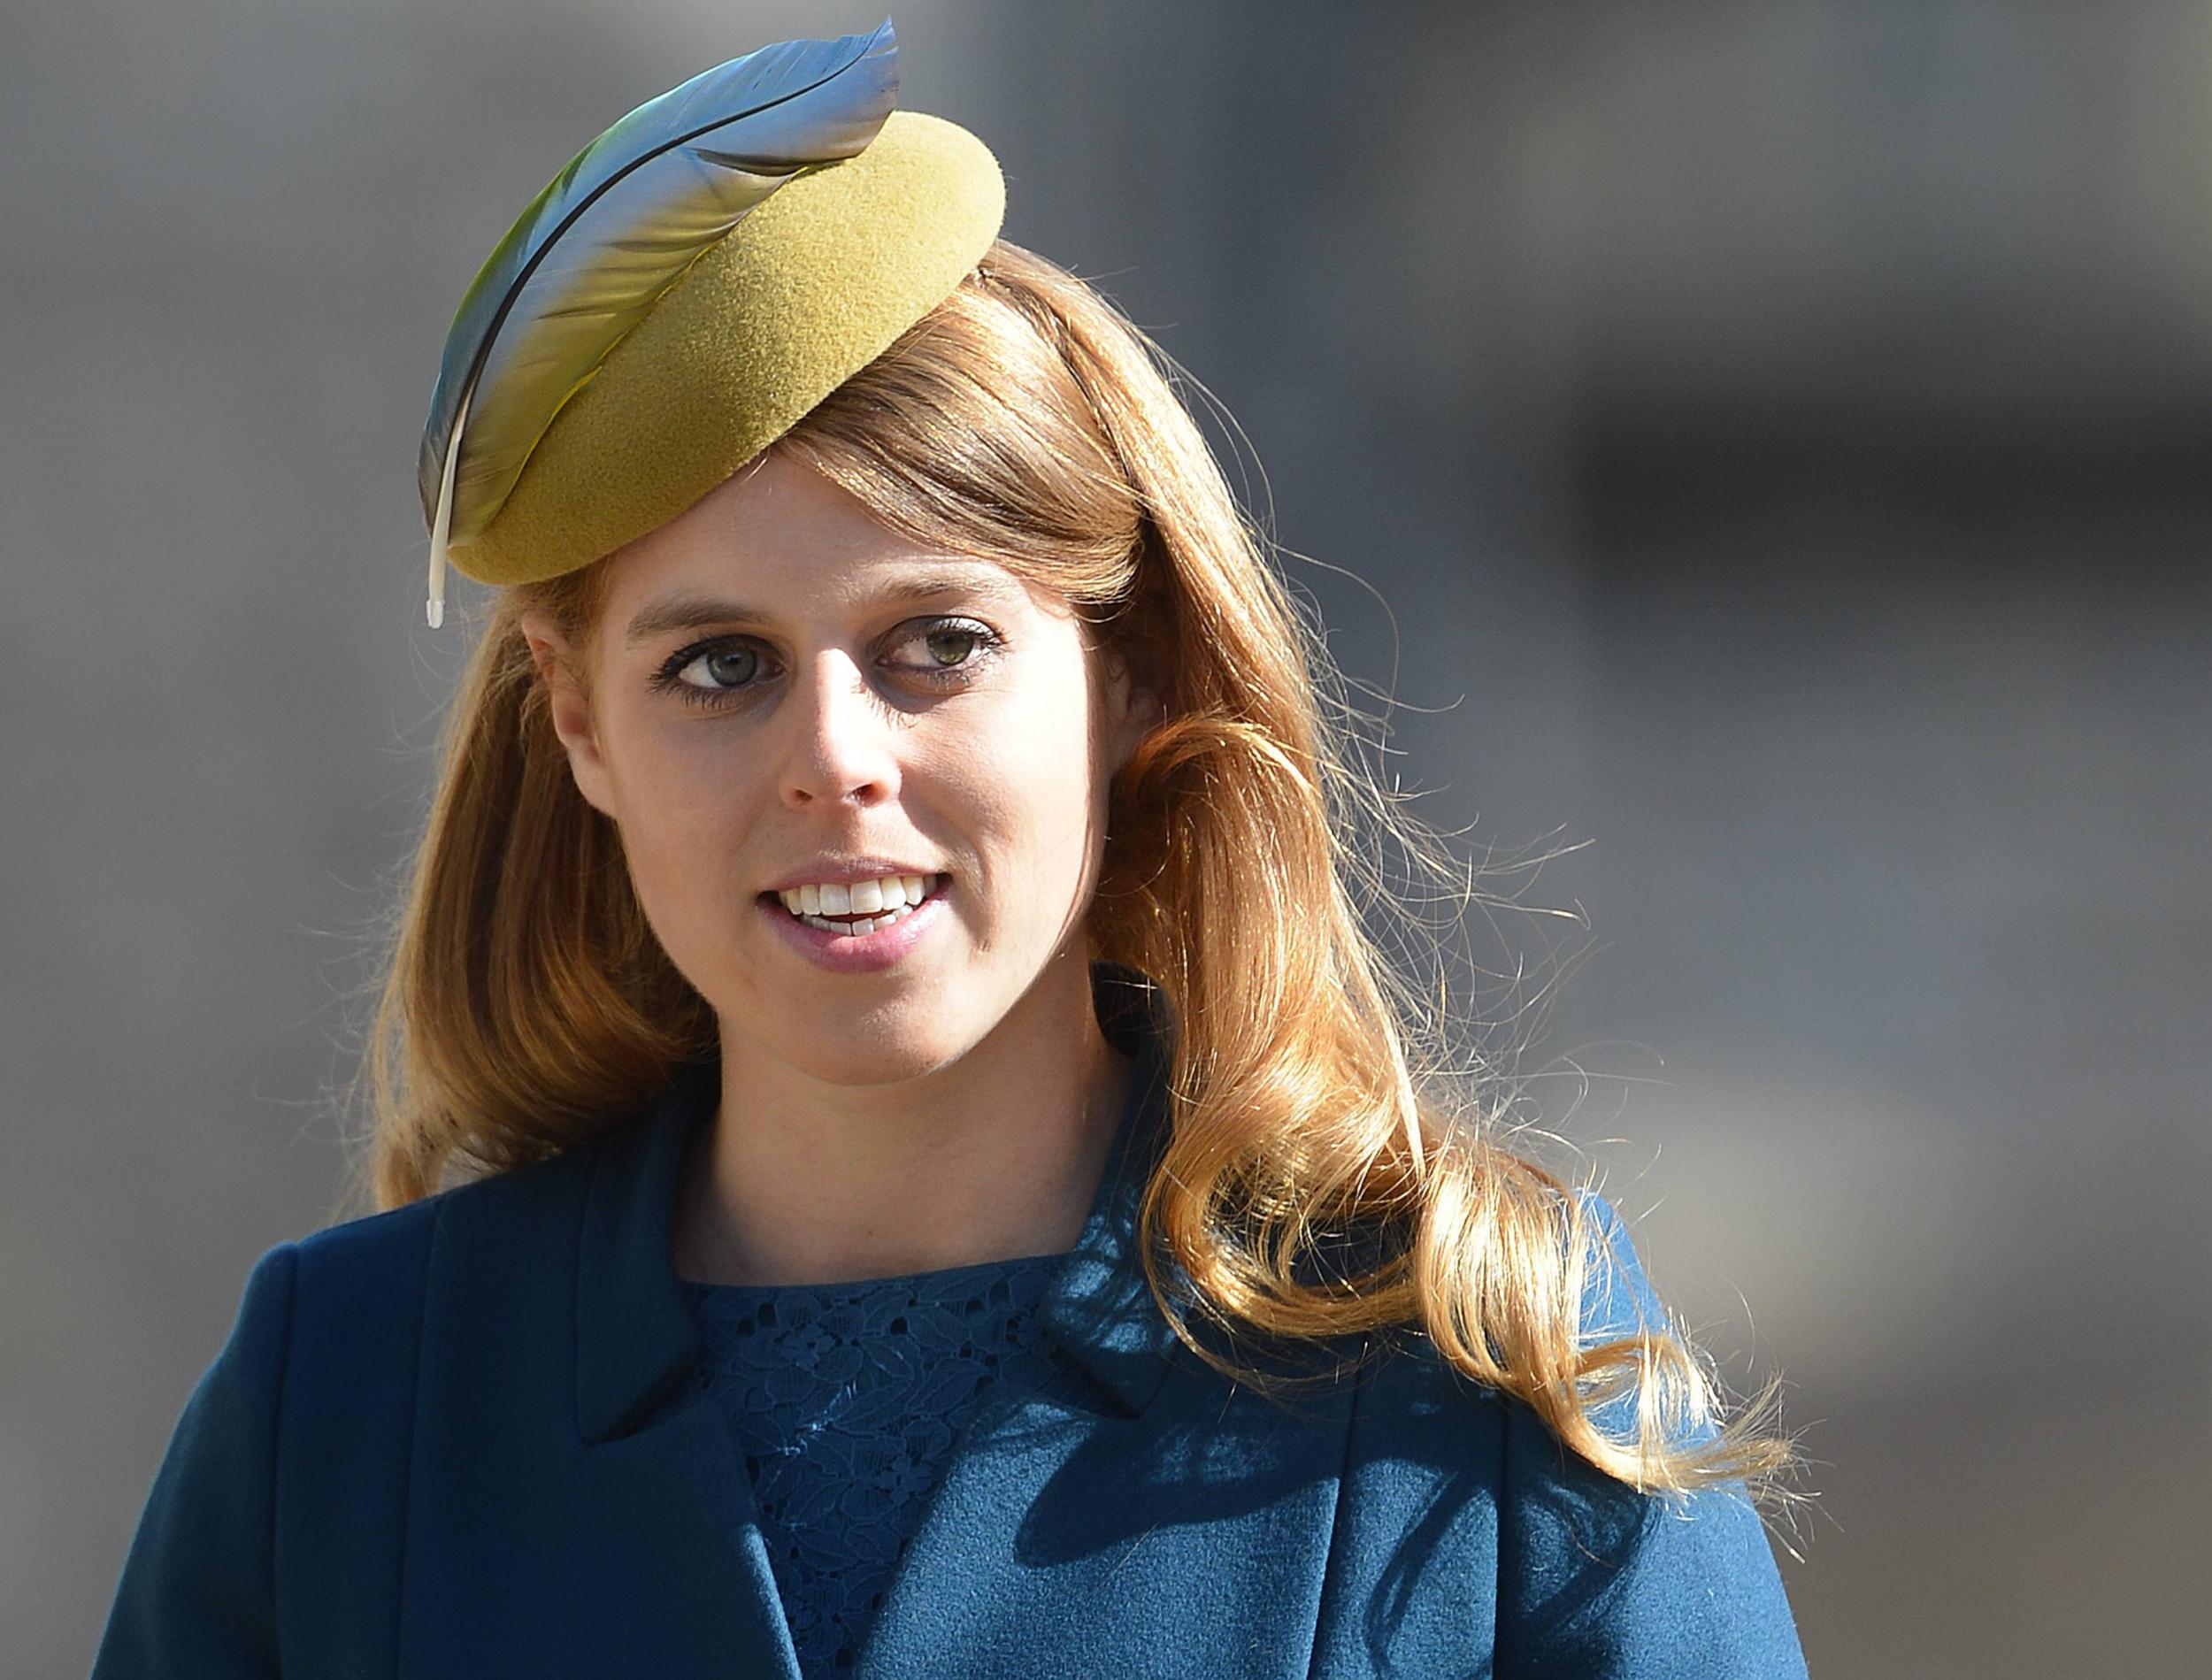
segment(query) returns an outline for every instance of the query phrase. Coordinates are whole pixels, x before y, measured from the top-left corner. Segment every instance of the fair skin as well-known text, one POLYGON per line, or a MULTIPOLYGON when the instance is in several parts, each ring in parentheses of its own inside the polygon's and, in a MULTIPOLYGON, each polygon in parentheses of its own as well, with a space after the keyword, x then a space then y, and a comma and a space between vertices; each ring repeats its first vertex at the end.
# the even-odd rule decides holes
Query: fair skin
POLYGON ((637 898, 670 958, 712 1008, 719 1025, 723 1081, 718 1114, 698 1131, 679 1197, 674 1256, 679 1275, 716 1284, 850 1281, 1064 1250, 1077 1239, 1125 1101, 1130 1069, 1095 1023, 1084 926, 1104 842, 1108 783, 1160 710, 1057 598, 990 562, 911 542, 813 470, 772 449, 671 521, 606 557, 609 595, 588 648, 571 648, 541 616, 523 622, 578 788, 618 826, 637 898), (810 929, 772 888, 906 873, 923 876, 928 898, 886 931, 849 935, 862 905, 810 929))

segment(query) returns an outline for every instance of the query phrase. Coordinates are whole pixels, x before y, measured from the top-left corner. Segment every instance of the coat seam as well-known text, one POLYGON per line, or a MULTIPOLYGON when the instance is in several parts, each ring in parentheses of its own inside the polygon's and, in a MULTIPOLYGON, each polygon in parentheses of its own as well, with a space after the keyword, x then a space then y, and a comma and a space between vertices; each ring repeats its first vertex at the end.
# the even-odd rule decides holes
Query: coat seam
POLYGON ((1332 1588, 1340 1575, 1340 1538, 1345 1520, 1346 1484, 1351 1469, 1361 1400, 1372 1373, 1372 1365, 1355 1377, 1346 1409, 1343 1446, 1334 1484, 1324 1566, 1310 1637, 1307 1680, 1319 1680, 1316 1666, 1322 1648, 1322 1622, 1332 1613, 1332 1588))
POLYGON ((431 1231, 425 1245, 421 1288, 419 1294, 419 1324, 408 1429, 408 1462, 403 1487, 394 1592, 392 1672, 396 1679, 403 1673, 411 1518, 417 1498, 417 1472, 421 1444, 424 1385, 427 1362, 426 1353, 434 1268, 448 1202, 437 1200, 431 1231))

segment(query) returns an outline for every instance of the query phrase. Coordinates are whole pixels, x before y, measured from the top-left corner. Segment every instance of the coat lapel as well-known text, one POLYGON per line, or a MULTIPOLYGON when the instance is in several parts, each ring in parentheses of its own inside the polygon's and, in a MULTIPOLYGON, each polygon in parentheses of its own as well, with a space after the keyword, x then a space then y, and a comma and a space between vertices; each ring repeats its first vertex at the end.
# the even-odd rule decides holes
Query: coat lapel
MULTIPOLYGON (((718 1066, 711 1057, 684 1064, 640 1125, 614 1139, 595 1177, 580 1245, 576 1323, 576 1397, 590 1498, 656 1580, 696 1582, 696 1645, 714 1657, 707 1673, 799 1680, 796 1656, 767 1555, 753 1493, 720 1408, 697 1383, 702 1335, 675 1276, 673 1256, 675 1205, 688 1140, 718 1098, 718 1066)), ((657 1619, 667 1608, 647 1599, 633 1607, 641 1619, 657 1619)))
POLYGON ((592 1145, 475 1185, 445 1201, 434 1239, 416 1408, 419 1423, 408 1495, 407 1569, 398 1637, 410 1676, 651 1674, 657 1680, 797 1680, 798 1672, 747 1480, 723 1417, 695 1380, 699 1339, 673 1270, 673 1206, 687 1138, 711 1105, 711 1063, 683 1069, 647 1108, 592 1145))

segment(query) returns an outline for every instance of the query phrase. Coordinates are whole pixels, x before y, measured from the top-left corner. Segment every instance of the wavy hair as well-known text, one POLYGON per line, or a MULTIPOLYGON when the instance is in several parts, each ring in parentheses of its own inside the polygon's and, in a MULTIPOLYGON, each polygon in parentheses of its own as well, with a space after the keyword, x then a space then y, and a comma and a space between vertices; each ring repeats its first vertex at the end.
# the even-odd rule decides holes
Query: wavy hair
MULTIPOLYGON (((1186 377, 1149 337, 1082 280, 1002 240, 943 302, 777 441, 908 536, 980 554, 1056 592, 1159 681, 1169 711, 1113 781, 1105 858, 1087 928, 1093 956, 1138 969, 1165 992, 1179 1026, 1169 1073, 1171 1134, 1142 1202, 1143 1252, 1155 1295, 1185 1341, 1219 1369, 1265 1380, 1238 1339, 1295 1347, 1420 1333, 1465 1377, 1526 1402, 1565 1446, 1606 1474, 1644 1491, 1679 1492, 1732 1478, 1767 1492, 1791 1456, 1758 1404, 1724 1415, 1709 1362, 1671 1323, 1597 1340, 1582 1325, 1586 1285, 1604 1239, 1586 1201, 1558 1175, 1517 1152, 1494 1091, 1453 1073, 1440 1014, 1363 924, 1363 911, 1406 911, 1366 848, 1381 836, 1441 882, 1463 871, 1360 763, 1341 676, 1278 574, 1176 387, 1186 377), (1624 1400, 1631 1425, 1601 1424, 1601 1409, 1624 1400), (1348 1231, 1388 1238, 1348 1251, 1348 1231)), ((650 1097, 682 1059, 713 1047, 713 1015, 661 950, 632 891, 616 830, 576 789, 518 622, 534 609, 588 648, 607 567, 495 592, 447 719, 434 800, 395 925, 362 1068, 372 1124, 354 1194, 380 1209, 581 1143, 650 1097)))

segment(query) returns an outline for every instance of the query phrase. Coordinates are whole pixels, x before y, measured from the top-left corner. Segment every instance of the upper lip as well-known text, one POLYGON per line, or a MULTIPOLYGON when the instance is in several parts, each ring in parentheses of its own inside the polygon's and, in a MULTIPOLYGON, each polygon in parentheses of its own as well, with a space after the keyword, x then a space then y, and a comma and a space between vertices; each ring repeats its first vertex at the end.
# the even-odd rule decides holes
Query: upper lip
POLYGON ((787 875, 763 891, 780 894, 807 885, 849 885, 895 876, 918 876, 931 881, 940 871, 929 867, 876 858, 822 858, 787 875))

